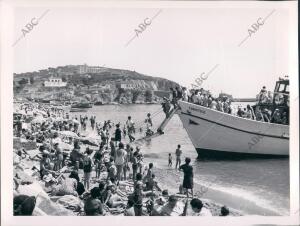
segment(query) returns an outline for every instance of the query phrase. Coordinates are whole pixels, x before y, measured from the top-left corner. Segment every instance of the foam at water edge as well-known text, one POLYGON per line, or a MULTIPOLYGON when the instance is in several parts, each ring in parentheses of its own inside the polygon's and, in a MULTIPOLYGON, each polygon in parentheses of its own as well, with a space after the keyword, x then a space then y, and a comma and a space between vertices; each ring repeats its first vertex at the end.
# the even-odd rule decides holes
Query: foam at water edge
POLYGON ((263 200, 259 197, 255 195, 251 192, 241 188, 227 187, 214 183, 212 184, 208 182, 200 181, 196 179, 193 180, 198 184, 205 186, 208 184, 210 189, 222 192, 222 193, 226 193, 231 195, 245 200, 249 202, 253 203, 258 206, 269 210, 278 214, 279 215, 283 215, 288 216, 290 211, 280 207, 278 204, 275 209, 274 204, 267 200, 263 200))

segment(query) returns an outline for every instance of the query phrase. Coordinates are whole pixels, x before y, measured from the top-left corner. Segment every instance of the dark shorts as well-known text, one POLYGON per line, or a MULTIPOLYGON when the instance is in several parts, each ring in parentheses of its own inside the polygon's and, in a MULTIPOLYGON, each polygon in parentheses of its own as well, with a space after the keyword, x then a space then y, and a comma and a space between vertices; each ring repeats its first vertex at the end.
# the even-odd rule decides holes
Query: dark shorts
POLYGON ((188 189, 193 189, 193 177, 184 177, 183 184, 183 188, 188 189))

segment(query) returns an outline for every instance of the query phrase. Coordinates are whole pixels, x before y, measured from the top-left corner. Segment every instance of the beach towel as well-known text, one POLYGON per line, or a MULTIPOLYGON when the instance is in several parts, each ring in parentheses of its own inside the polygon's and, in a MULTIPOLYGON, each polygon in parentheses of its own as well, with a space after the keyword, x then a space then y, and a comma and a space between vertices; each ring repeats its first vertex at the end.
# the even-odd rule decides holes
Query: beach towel
POLYGON ((56 202, 57 203, 62 205, 66 208, 70 209, 75 210, 81 209, 83 206, 83 202, 77 197, 70 195, 66 195, 64 196, 59 198, 56 202))

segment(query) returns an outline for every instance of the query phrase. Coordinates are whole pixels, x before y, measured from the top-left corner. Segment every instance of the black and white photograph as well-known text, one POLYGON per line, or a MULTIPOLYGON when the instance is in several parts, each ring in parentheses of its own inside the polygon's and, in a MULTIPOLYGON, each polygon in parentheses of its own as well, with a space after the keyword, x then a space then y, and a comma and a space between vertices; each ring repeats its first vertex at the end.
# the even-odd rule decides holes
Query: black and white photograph
MULTIPOLYGON (((86 219, 93 222, 112 221, 119 225, 128 220, 127 216, 141 216, 145 218, 132 218, 151 226, 152 219, 175 219, 183 223, 188 219, 200 224, 211 217, 221 224, 229 219, 272 220, 269 225, 299 225, 299 155, 298 36, 297 1, 186 1, 141 1, 137 2, 85 1, 38 1, 4 1, 1 5, 2 42, 1 57, 1 186, 5 186, 5 196, 1 191, 1 209, 7 214, 1 225, 32 225, 26 220, 39 219, 39 225, 45 225, 41 217, 69 216, 76 225, 86 219), (96 215, 100 218, 84 218, 96 215)), ((250 222, 240 220, 240 226, 250 222)))

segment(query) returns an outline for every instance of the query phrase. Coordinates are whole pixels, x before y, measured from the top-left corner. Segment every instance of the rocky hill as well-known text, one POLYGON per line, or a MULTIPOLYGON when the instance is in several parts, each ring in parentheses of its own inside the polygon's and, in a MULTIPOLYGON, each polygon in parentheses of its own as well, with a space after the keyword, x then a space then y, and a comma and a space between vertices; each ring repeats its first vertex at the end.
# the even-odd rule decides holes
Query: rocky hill
POLYGON ((14 97, 17 99, 26 98, 41 101, 81 101, 102 102, 103 104, 115 102, 120 103, 155 103, 160 101, 164 96, 168 97, 170 88, 179 85, 176 83, 166 79, 146 75, 133 71, 109 68, 105 67, 92 67, 85 65, 69 65, 65 66, 18 74, 14 74, 14 97), (50 81, 59 81, 60 87, 54 82, 52 85, 50 81))

